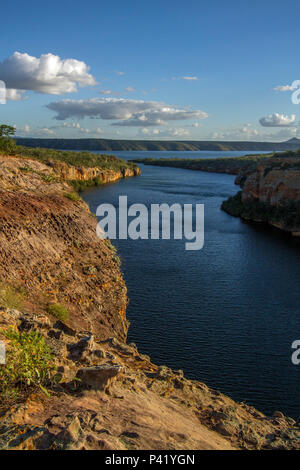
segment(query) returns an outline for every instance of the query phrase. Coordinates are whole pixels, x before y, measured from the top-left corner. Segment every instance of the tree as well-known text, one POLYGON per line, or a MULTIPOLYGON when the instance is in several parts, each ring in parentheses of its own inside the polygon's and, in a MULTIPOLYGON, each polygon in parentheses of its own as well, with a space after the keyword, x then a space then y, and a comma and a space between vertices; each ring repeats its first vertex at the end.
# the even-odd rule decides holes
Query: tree
POLYGON ((11 154, 13 151, 16 145, 14 139, 13 141, 13 137, 15 134, 15 128, 11 126, 3 124, 1 125, 0 126, 0 152, 2 152, 6 154, 11 154))

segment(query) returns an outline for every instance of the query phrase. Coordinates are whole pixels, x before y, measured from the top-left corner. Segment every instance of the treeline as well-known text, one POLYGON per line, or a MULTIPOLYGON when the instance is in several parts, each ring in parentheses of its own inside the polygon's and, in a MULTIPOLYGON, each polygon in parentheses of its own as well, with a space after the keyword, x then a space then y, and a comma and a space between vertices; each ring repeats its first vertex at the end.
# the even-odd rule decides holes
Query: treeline
POLYGON ((89 139, 49 139, 25 138, 17 137, 16 140, 19 145, 31 147, 40 147, 52 149, 71 150, 106 151, 197 151, 201 150, 208 151, 271 151, 294 150, 300 147, 300 140, 294 139, 290 141, 278 143, 266 142, 260 142, 234 141, 230 142, 222 141, 156 141, 130 140, 89 139))

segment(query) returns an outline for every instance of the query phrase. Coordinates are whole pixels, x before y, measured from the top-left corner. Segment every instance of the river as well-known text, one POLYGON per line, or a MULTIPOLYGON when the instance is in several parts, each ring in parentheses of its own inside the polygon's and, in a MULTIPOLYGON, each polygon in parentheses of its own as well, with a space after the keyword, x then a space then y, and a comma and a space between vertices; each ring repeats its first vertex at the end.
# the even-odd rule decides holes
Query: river
MULTIPOLYGON (((123 262, 122 266, 130 300, 127 316, 131 324, 127 341, 137 343, 140 351, 151 356, 153 362, 184 370, 186 377, 199 380, 239 401, 244 401, 268 414, 280 410, 296 419, 300 414, 299 398, 300 378, 300 367, 291 363, 291 343, 300 337, 300 243, 277 231, 245 223, 219 210, 222 201, 237 192, 238 188, 234 184, 234 176, 177 169, 141 165, 142 175, 98 188, 85 191, 82 196, 89 204, 93 212, 99 204, 106 202, 118 206, 118 195, 128 195, 128 204, 139 202, 148 206, 152 203, 203 203, 205 207, 205 247, 199 251, 185 251, 185 240, 117 240, 113 242, 117 247, 123 262)), ((244 152, 204 152, 114 152, 118 157, 129 159, 140 157, 216 157, 245 155, 244 152)))

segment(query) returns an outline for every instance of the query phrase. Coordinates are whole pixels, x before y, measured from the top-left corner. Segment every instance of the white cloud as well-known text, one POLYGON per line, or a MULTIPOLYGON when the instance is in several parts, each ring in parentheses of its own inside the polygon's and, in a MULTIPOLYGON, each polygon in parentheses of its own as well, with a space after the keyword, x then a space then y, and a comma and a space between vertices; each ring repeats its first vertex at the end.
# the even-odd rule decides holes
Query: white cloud
POLYGON ((186 80, 190 80, 194 81, 199 79, 198 78, 197 76, 184 76, 183 79, 186 80))
POLYGON ((126 75, 125 74, 125 72, 121 71, 115 71, 116 74, 120 76, 126 75))
POLYGON ((198 79, 198 77, 196 76, 182 76, 180 77, 172 77, 172 80, 182 80, 193 81, 197 81, 198 79))
POLYGON ((131 93, 131 92, 135 92, 136 91, 133 87, 129 86, 130 87, 125 88, 125 91, 131 93))
POLYGON ((262 126, 267 127, 282 127, 291 126, 295 125, 295 122, 296 116, 293 114, 290 116, 282 114, 276 113, 273 114, 266 117, 262 117, 259 121, 262 126))
POLYGON ((6 100, 17 101, 23 100, 24 98, 24 93, 23 91, 9 88, 7 88, 6 91, 6 100))
POLYGON ((111 95, 113 94, 112 90, 107 89, 105 90, 100 90, 99 93, 103 95, 111 95))
POLYGON ((284 91, 282 92, 288 91, 292 91, 296 88, 294 86, 290 85, 281 85, 283 86, 278 86, 274 88, 274 91, 284 91))
POLYGON ((65 122, 60 125, 52 126, 48 127, 44 126, 33 128, 32 129, 29 125, 25 125, 20 127, 15 126, 16 130, 16 134, 19 136, 36 137, 40 137, 51 136, 53 137, 61 135, 62 131, 63 133, 67 130, 73 131, 78 134, 83 134, 87 135, 96 136, 103 133, 103 131, 100 127, 94 128, 96 129, 91 128, 81 127, 80 123, 76 122, 69 123, 65 122))
POLYGON ((33 129, 28 125, 25 125, 20 127, 16 126, 15 125, 16 131, 16 135, 20 137, 29 137, 27 136, 37 137, 54 136, 55 134, 54 130, 50 128, 44 127, 40 127, 33 129))
POLYGON ((176 128, 160 129, 156 129, 142 128, 140 132, 143 136, 145 136, 152 137, 152 136, 164 138, 177 138, 190 137, 190 131, 184 128, 176 128))
POLYGON ((77 92, 77 87, 90 86, 96 85, 96 79, 89 73, 89 68, 84 62, 73 59, 62 59, 58 56, 50 53, 42 55, 38 58, 31 56, 26 53, 15 52, 14 54, 0 63, 0 79, 4 81, 8 90, 9 99, 21 99, 22 93, 26 90, 53 95, 73 92, 77 92))
POLYGON ((64 120, 70 118, 82 118, 87 117, 118 121, 111 124, 114 126, 135 126, 142 127, 167 125, 167 121, 178 121, 192 119, 204 119, 208 117, 208 114, 200 110, 194 110, 179 109, 173 106, 161 102, 125 99, 121 98, 94 98, 87 100, 66 100, 50 103, 47 107, 51 110, 57 113, 55 119, 60 120, 64 120))
POLYGON ((210 136, 209 134, 209 139, 220 141, 220 140, 231 141, 256 141, 261 142, 265 141, 272 142, 276 141, 281 142, 289 139, 293 137, 300 137, 300 131, 295 127, 283 127, 279 130, 275 132, 269 132, 261 131, 255 128, 250 124, 246 124, 239 128, 234 128, 213 132, 210 136))

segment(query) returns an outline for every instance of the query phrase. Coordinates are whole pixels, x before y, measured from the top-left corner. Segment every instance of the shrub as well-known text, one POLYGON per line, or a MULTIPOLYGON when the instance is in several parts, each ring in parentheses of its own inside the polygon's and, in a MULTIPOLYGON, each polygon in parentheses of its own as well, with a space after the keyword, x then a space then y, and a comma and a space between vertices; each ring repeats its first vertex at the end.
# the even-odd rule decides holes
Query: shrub
POLYGON ((49 381, 51 373, 55 369, 53 356, 49 347, 46 345, 44 337, 35 331, 23 332, 11 328, 8 330, 0 332, 8 341, 5 365, 0 366, 0 401, 7 402, 15 401, 23 396, 35 387, 39 387, 47 394, 45 387, 49 381))
POLYGON ((0 306, 3 308, 9 308, 13 309, 22 310, 24 301, 26 295, 24 291, 15 288, 11 286, 8 286, 3 284, 1 285, 0 286, 0 306))
POLYGON ((44 181, 50 183, 54 183, 59 182, 59 178, 53 174, 49 173, 51 174, 46 174, 40 173, 40 175, 44 181))
POLYGON ((12 137, 13 137, 15 133, 15 129, 14 127, 3 124, 1 125, 0 126, 0 151, 7 155, 14 153, 16 146, 15 142, 12 137))
POLYGON ((47 309, 49 313, 57 318, 62 321, 67 321, 69 318, 69 313, 68 309, 60 304, 50 304, 47 309))
POLYGON ((73 192, 74 193, 67 193, 66 192, 65 197, 71 200, 72 201, 76 202, 82 199, 80 197, 77 193, 73 192))
POLYGON ((95 178, 87 180, 82 181, 80 180, 72 180, 68 182, 73 186, 73 187, 75 191, 80 192, 84 191, 86 188, 93 187, 97 187, 102 185, 103 183, 100 177, 95 177, 95 178))

